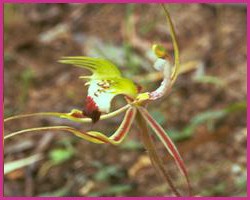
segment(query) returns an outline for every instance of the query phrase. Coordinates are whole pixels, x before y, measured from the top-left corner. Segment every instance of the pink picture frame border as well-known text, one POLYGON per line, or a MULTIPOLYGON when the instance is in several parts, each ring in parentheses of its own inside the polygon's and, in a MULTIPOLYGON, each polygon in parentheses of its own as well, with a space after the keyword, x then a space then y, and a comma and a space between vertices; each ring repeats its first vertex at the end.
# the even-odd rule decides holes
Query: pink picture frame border
MULTIPOLYGON (((1 155, 0 158, 1 163, 0 166, 0 199, 42 199, 46 198, 51 199, 61 199, 65 200, 70 199, 94 199, 98 200, 102 199, 109 199, 126 200, 130 199, 143 200, 160 200, 172 198, 185 199, 192 199, 196 198, 207 199, 215 198, 219 200, 230 199, 248 199, 249 193, 249 179, 247 179, 247 197, 4 197, 3 180, 4 167, 3 152, 4 147, 3 134, 4 126, 3 122, 4 104, 4 90, 3 92, 4 76, 3 78, 4 70, 4 26, 3 15, 4 3, 243 3, 247 4, 247 27, 249 27, 249 5, 246 0, 219 0, 221 1, 213 0, 189 0, 191 1, 179 0, 172 1, 162 0, 155 1, 149 0, 116 0, 118 1, 110 0, 94 0, 90 1, 70 0, 72 1, 66 0, 56 0, 52 1, 46 0, 1 0, 0 8, 1 26, 0 35, 1 45, 0 49, 1 61, 0 78, 1 82, 0 89, 0 98, 2 105, 0 108, 1 118, 1 122, 0 126, 1 132, 0 136, 2 141, 0 144, 1 155)), ((247 68, 247 103, 250 99, 250 96, 248 90, 250 83, 250 75, 247 68)), ((249 169, 249 145, 247 145, 247 172, 249 169)), ((247 130, 249 130, 249 116, 250 112, 247 108, 247 130)), ((247 51, 249 46, 249 31, 247 28, 247 51)), ((250 64, 249 58, 247 53, 247 66, 249 66, 250 64)), ((247 141, 249 141, 249 135, 247 135, 247 141)))

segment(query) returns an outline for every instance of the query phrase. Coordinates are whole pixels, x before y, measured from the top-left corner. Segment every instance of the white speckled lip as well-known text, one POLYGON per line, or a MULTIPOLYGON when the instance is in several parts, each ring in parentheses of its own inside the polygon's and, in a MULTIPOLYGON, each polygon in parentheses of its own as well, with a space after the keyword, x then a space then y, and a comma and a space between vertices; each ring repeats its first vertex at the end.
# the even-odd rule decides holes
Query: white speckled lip
POLYGON ((93 101, 95 102, 98 107, 100 112, 107 113, 110 111, 111 103, 112 99, 117 95, 113 93, 112 92, 109 88, 104 88, 99 84, 103 81, 97 80, 93 80, 91 81, 90 82, 88 92, 88 96, 92 97, 93 101))

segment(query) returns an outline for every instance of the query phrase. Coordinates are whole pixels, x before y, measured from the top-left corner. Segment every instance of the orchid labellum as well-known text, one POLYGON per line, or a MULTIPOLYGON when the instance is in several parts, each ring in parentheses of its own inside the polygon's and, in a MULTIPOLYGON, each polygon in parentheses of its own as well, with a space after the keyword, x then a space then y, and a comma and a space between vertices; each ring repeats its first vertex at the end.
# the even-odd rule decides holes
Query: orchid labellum
POLYGON ((141 131, 143 142, 151 159, 152 163, 157 170, 167 181, 175 195, 180 196, 180 193, 177 191, 163 165, 162 161, 156 152, 154 144, 148 133, 146 123, 150 127, 166 148, 175 161, 176 164, 187 181, 189 193, 191 196, 191 189, 186 169, 183 161, 176 147, 162 127, 154 120, 145 107, 145 106, 169 92, 178 75, 179 69, 179 52, 173 25, 167 9, 163 6, 168 24, 170 28, 170 33, 174 49, 174 63, 171 68, 168 52, 162 46, 158 45, 153 45, 153 50, 156 56, 154 67, 158 70, 162 71, 164 78, 159 88, 154 91, 141 93, 135 83, 128 79, 123 77, 117 67, 111 62, 105 59, 79 56, 80 57, 64 57, 58 61, 64 64, 70 64, 82 68, 90 70, 93 74, 90 76, 80 76, 80 78, 85 79, 88 87, 88 94, 85 101, 85 106, 83 110, 74 109, 68 113, 47 112, 22 115, 15 116, 5 119, 4 123, 15 119, 34 116, 50 116, 62 118, 81 123, 95 123, 99 121, 113 117, 125 111, 123 120, 117 130, 109 137, 100 132, 94 131, 81 131, 69 126, 56 126, 31 128, 11 133, 4 137, 5 140, 19 134, 30 132, 52 130, 69 132, 76 136, 94 143, 101 144, 109 143, 115 145, 119 145, 128 134, 133 122, 136 121, 141 131), (126 100, 127 104, 116 111, 110 112, 111 102, 116 95, 123 95, 126 100))

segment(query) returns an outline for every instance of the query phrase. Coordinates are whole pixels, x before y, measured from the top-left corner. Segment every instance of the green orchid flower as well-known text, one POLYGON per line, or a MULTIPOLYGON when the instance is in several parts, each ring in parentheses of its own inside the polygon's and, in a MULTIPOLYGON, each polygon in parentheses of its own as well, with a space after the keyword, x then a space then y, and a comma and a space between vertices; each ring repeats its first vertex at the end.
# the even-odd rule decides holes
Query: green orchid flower
POLYGON ((81 56, 75 57, 63 57, 58 61, 63 64, 70 64, 74 66, 90 70, 93 74, 89 76, 79 76, 86 81, 85 85, 88 86, 88 93, 83 110, 74 109, 68 113, 48 112, 27 114, 10 117, 4 120, 5 123, 20 118, 38 116, 50 116, 62 118, 81 123, 95 123, 99 121, 114 117, 121 113, 125 112, 124 117, 118 129, 109 137, 100 132, 94 131, 82 131, 69 126, 55 126, 31 128, 10 133, 4 137, 5 140, 17 135, 29 132, 54 130, 52 131, 63 131, 71 133, 76 136, 94 143, 101 144, 106 144, 119 145, 125 138, 128 134, 133 122, 137 122, 140 129, 145 147, 148 151, 151 160, 158 172, 164 176, 175 195, 180 196, 180 193, 177 191, 163 165, 162 161, 156 151, 153 143, 148 133, 147 126, 148 124, 166 148, 175 161, 177 165, 187 182, 190 196, 191 194, 191 187, 185 165, 176 147, 162 127, 155 121, 145 107, 148 104, 168 93, 173 85, 179 73, 179 51, 173 24, 167 9, 163 6, 170 29, 170 33, 174 49, 174 64, 171 68, 169 55, 164 47, 160 45, 153 45, 152 49, 156 56, 154 68, 163 72, 164 78, 160 86, 154 91, 141 93, 140 88, 133 82, 129 79, 122 77, 121 73, 117 67, 111 61, 101 58, 93 58, 81 56), (126 100, 127 104, 119 109, 112 112, 110 112, 112 99, 121 94, 126 100))
POLYGON ((107 60, 99 58, 79 57, 65 57, 58 61, 61 63, 74 65, 78 67, 89 69, 93 74, 90 76, 81 76, 79 77, 87 80, 85 85, 89 85, 88 91, 88 95, 86 101, 85 109, 83 112, 84 116, 91 118, 93 122, 98 121, 102 113, 110 113, 111 102, 114 97, 118 95, 124 95, 132 99, 136 97, 138 93, 137 88, 133 82, 129 79, 121 77, 121 73, 115 65, 111 62, 107 60))

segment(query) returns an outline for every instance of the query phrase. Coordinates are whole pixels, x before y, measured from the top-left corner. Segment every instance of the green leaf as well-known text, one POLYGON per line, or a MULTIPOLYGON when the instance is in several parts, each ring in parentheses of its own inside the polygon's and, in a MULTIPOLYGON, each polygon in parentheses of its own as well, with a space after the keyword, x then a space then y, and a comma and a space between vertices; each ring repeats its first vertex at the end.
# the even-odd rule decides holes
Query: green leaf
POLYGON ((122 184, 118 185, 111 186, 108 188, 106 188, 103 190, 96 192, 89 193, 89 196, 109 196, 114 195, 118 196, 122 195, 127 192, 131 191, 133 188, 133 186, 131 185, 125 184, 122 184))
POLYGON ((108 179, 112 176, 116 176, 120 177, 122 175, 117 166, 105 166, 107 167, 103 167, 94 175, 94 179, 97 181, 104 181, 108 179))
POLYGON ((196 77, 195 76, 194 81, 202 83, 213 84, 217 86, 222 87, 226 85, 225 81, 224 81, 221 79, 217 77, 213 76, 204 75, 202 76, 196 77))
POLYGON ((75 152, 70 149, 56 149, 52 150, 49 154, 49 156, 53 164, 56 164, 54 165, 60 164, 70 159, 71 159, 74 154, 74 153, 75 152))
POLYGON ((29 157, 14 161, 9 162, 4 164, 4 174, 7 174, 11 172, 24 167, 32 164, 42 159, 42 155, 41 154, 37 154, 29 157))
POLYGON ((132 140, 128 140, 130 141, 125 142, 120 145, 120 148, 126 150, 138 150, 143 149, 143 145, 138 141, 132 140))
POLYGON ((151 114, 154 119, 161 125, 163 125, 166 120, 165 115, 164 117, 163 113, 159 110, 156 109, 152 111, 151 114))
POLYGON ((29 91, 32 81, 34 77, 33 71, 29 68, 25 69, 25 70, 21 72, 20 77, 21 78, 20 82, 21 88, 20 92, 18 96, 18 101, 20 109, 21 108, 24 106, 27 101, 29 93, 29 91))
POLYGON ((66 183, 65 186, 64 186, 61 188, 57 189, 53 191, 46 192, 38 195, 38 196, 43 197, 59 197, 66 196, 70 195, 71 190, 74 185, 73 180, 72 182, 70 181, 66 183))
POLYGON ((223 117, 227 114, 225 111, 226 110, 220 110, 216 111, 208 111, 201 113, 197 115, 191 120, 191 124, 194 126, 195 126, 208 121, 209 120, 214 120, 219 119, 223 117))
POLYGON ((204 112, 198 114, 192 118, 188 125, 187 125, 180 131, 174 130, 170 130, 169 132, 169 136, 175 141, 179 141, 187 139, 191 137, 195 132, 196 127, 200 125, 201 124, 207 123, 207 125, 213 125, 213 123, 217 120, 223 119, 224 118, 229 115, 229 114, 246 110, 247 106, 246 102, 242 101, 244 102, 240 102, 234 103, 230 105, 225 108, 217 110, 208 110, 204 112))

